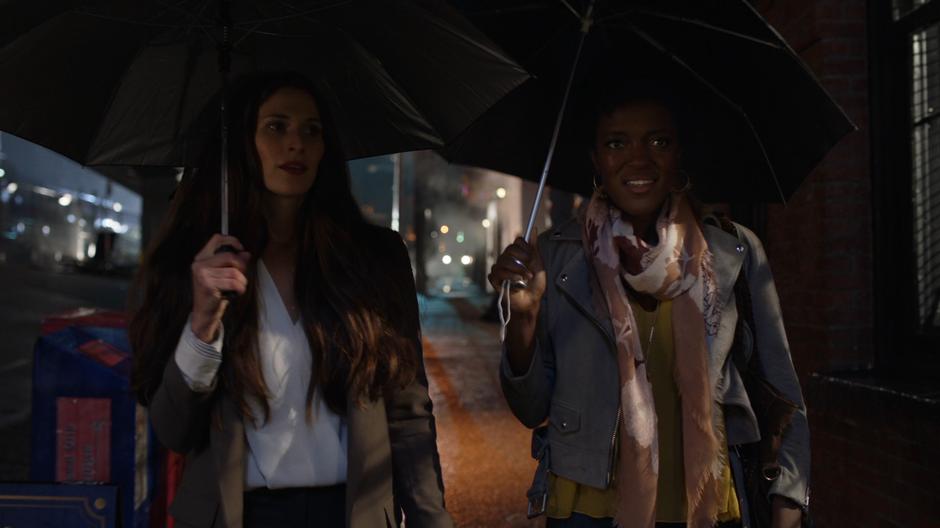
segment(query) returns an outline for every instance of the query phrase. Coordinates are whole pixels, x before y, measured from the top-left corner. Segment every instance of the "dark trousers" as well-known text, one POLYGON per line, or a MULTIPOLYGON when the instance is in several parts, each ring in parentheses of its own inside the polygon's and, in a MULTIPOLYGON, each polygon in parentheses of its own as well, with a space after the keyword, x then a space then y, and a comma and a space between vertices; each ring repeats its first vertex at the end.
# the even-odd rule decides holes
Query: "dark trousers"
POLYGON ((244 528, 343 528, 345 524, 345 484, 334 486, 302 488, 272 489, 260 489, 249 491, 244 494, 244 528))
MULTIPOLYGON (((613 528, 613 519, 609 518, 595 518, 575 512, 568 519, 560 519, 546 518, 546 528, 613 528)), ((686 523, 656 523, 656 528, 686 528, 686 523)), ((717 528, 730 528, 739 527, 740 523, 719 523, 717 528)))

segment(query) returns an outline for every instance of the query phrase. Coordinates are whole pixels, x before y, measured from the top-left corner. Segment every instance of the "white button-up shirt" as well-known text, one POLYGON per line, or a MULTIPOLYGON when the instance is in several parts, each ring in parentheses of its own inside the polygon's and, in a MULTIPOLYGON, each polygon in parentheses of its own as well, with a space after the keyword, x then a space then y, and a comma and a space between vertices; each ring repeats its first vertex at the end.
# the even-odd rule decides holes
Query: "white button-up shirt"
MULTIPOLYGON (((245 429, 248 446, 245 480, 246 488, 277 488, 331 485, 346 482, 347 462, 347 437, 344 420, 328 408, 318 387, 314 394, 309 418, 306 409, 306 392, 312 375, 312 354, 301 321, 292 322, 271 275, 259 259, 257 278, 259 282, 259 352, 263 376, 269 392, 270 421, 262 423, 263 413, 258 402, 248 401, 258 421, 257 426, 246 422, 245 429)), ((204 343, 193 334, 188 320, 175 353, 175 360, 191 388, 197 391, 213 391, 222 357, 222 334, 213 344, 204 343)))

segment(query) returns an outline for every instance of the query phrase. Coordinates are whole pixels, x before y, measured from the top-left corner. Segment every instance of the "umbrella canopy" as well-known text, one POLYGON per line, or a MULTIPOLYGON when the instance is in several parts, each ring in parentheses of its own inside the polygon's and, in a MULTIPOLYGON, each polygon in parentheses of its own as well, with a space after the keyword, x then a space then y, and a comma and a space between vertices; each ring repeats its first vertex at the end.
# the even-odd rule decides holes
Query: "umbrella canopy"
POLYGON ((555 188, 590 194, 593 177, 584 128, 577 126, 600 86, 611 78, 664 81, 684 100, 693 128, 683 147, 683 158, 690 158, 696 194, 707 201, 785 201, 822 157, 854 126, 782 37, 744 0, 597 0, 588 18, 590 1, 524 0, 456 0, 456 5, 484 32, 536 77, 512 92, 441 153, 450 161, 488 168, 534 180, 539 178, 583 28, 588 30, 571 89, 571 98, 552 163, 548 183, 555 188))
POLYGON ((189 132, 206 112, 216 112, 220 87, 220 43, 230 42, 229 60, 231 73, 296 70, 318 84, 336 121, 342 125, 339 135, 348 159, 441 146, 456 137, 487 108, 526 79, 526 73, 452 9, 438 1, 358 0, 270 2, 203 0, 135 2, 95 1, 57 3, 62 9, 30 10, 20 7, 37 25, 27 30, 17 28, 18 36, 0 50, 0 128, 88 165, 191 166, 200 147, 189 132), (229 13, 232 21, 224 25, 219 13, 229 13))

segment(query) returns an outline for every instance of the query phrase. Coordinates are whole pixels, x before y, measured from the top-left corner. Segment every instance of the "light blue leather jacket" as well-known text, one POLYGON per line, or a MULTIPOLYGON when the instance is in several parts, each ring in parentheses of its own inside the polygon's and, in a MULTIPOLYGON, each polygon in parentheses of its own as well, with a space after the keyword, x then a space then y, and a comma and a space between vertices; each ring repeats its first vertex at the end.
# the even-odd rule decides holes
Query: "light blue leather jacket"
MULTIPOLYGON (((610 313, 596 313, 592 299, 589 263, 582 249, 582 224, 576 219, 541 235, 537 243, 547 272, 547 290, 541 302, 534 355, 528 371, 517 377, 511 370, 504 350, 499 372, 504 395, 513 413, 526 427, 535 428, 547 421, 548 464, 550 472, 596 488, 607 488, 612 478, 614 433, 619 405, 619 383, 610 313)), ((703 232, 714 257, 713 266, 723 308, 718 332, 709 345, 709 377, 714 398, 724 407, 728 444, 751 443, 760 439, 757 421, 739 373, 729 356, 738 316, 733 289, 739 272, 744 272, 751 292, 760 361, 768 381, 800 407, 785 435, 778 457, 782 471, 769 491, 807 506, 810 465, 809 429, 800 386, 792 364, 775 286, 763 247, 753 232, 737 224, 738 238, 707 222, 703 232)))

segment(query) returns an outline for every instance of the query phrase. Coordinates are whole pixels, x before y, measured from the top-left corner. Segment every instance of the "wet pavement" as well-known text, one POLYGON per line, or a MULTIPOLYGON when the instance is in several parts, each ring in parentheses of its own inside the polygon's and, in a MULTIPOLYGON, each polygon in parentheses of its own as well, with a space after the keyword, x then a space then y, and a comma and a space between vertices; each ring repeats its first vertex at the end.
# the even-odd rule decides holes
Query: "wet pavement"
POLYGON ((488 299, 481 297, 443 299, 422 297, 420 306, 425 344, 425 361, 438 429, 438 444, 442 461, 447 506, 459 527, 481 527, 490 528, 543 526, 543 520, 527 521, 525 493, 531 481, 535 463, 530 456, 530 432, 513 417, 502 396, 497 375, 499 358, 498 325, 479 320, 488 299))

